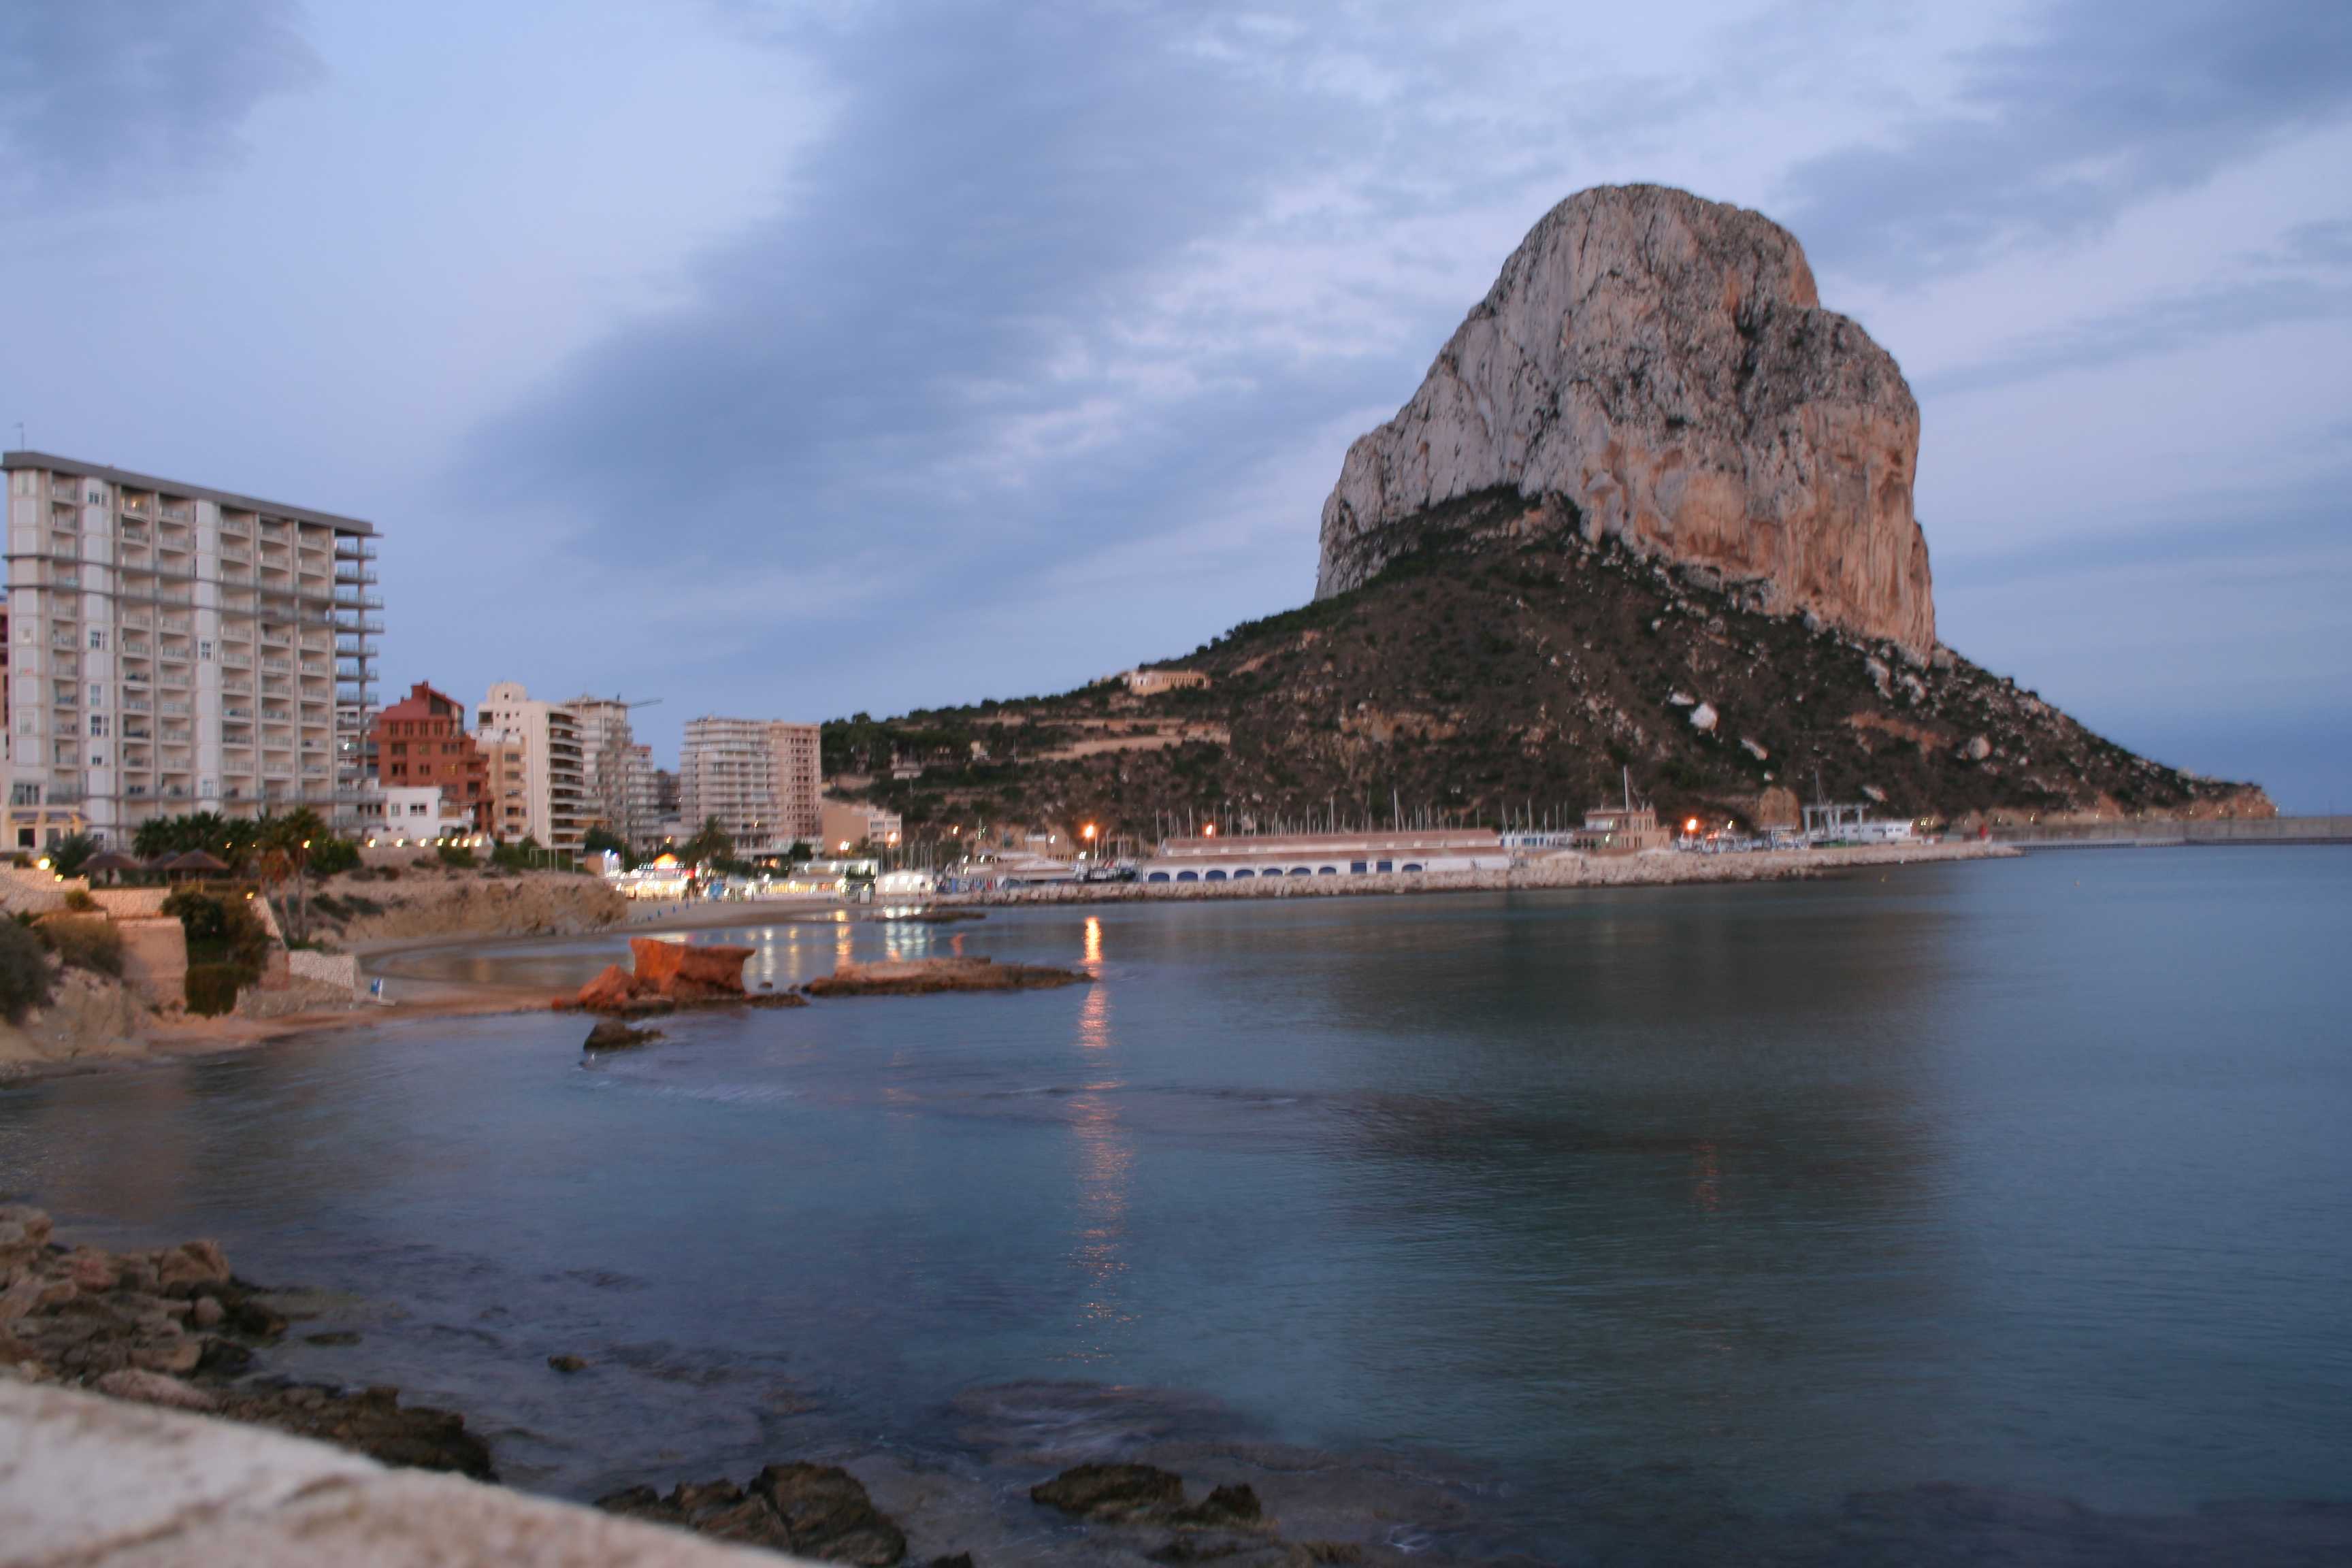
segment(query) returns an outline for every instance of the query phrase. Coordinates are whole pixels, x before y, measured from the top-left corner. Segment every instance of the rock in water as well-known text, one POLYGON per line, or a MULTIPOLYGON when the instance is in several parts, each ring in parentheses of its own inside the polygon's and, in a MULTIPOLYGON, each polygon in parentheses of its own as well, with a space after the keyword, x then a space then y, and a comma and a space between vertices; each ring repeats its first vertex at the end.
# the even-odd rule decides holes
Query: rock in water
POLYGON ((1417 394, 1393 419, 1353 443, 1322 516, 1318 598, 1357 587, 1446 520, 1423 515, 1459 499, 1507 488, 1550 511, 1542 522, 1580 521, 1588 537, 1617 536, 1636 549, 1746 586, 1773 613, 1805 613, 1927 659, 1937 646, 1927 550, 1912 509, 1919 410, 1895 361, 1853 321, 1823 310, 1798 240, 1759 214, 1659 186, 1589 189, 1562 202, 1536 226, 1438 357, 1417 394))
POLYGON ((583 1042, 583 1050, 593 1052, 627 1048, 646 1045, 663 1037, 658 1030, 635 1028, 617 1017, 604 1017, 593 1026, 583 1042))
POLYGON ((1073 1467, 1030 1489, 1033 1501, 1086 1519, 1116 1519, 1170 1511, 1182 1505, 1182 1480, 1175 1474, 1149 1465, 1090 1463, 1073 1467))
POLYGON ((789 1528, 792 1550, 799 1555, 865 1568, 888 1568, 904 1558, 906 1539, 897 1524, 875 1509, 863 1485, 839 1467, 796 1463, 767 1466, 751 1483, 751 1491, 766 1501, 789 1528))

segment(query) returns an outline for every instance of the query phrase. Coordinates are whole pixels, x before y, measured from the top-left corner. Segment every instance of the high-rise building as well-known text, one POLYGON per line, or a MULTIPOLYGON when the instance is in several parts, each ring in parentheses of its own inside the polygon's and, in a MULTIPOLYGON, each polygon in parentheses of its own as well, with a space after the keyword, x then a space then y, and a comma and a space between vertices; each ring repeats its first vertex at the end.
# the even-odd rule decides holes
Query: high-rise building
POLYGON ((689 836, 715 817, 744 853, 782 850, 796 841, 815 842, 821 832, 818 725, 703 716, 688 721, 680 751, 680 816, 689 836))
POLYGON ((0 454, 8 489, 7 578, 11 595, 11 839, 71 808, 100 838, 121 843, 146 819, 202 809, 247 817, 308 805, 343 827, 355 826, 366 781, 376 638, 382 629, 373 525, 358 520, 33 451, 0 454))
POLYGON ((496 832, 501 837, 530 837, 546 848, 576 852, 582 848, 585 828, 593 818, 578 719, 570 706, 530 699, 521 683, 503 682, 493 685, 477 712, 477 742, 482 746, 490 770, 496 832))
POLYGON ((664 816, 657 784, 658 771, 654 766, 650 745, 633 742, 625 759, 623 794, 628 826, 624 837, 633 849, 644 850, 659 843, 664 816))
POLYGON ((565 704, 573 713, 578 723, 591 818, 626 843, 637 847, 651 835, 655 819, 651 805, 650 752, 635 742, 629 718, 630 704, 620 700, 583 696, 565 704))
POLYGON ((380 784, 386 789, 433 787, 440 791, 447 816, 484 829, 488 828, 488 777, 484 755, 469 731, 465 704, 424 682, 416 682, 408 695, 377 713, 371 733, 380 784))

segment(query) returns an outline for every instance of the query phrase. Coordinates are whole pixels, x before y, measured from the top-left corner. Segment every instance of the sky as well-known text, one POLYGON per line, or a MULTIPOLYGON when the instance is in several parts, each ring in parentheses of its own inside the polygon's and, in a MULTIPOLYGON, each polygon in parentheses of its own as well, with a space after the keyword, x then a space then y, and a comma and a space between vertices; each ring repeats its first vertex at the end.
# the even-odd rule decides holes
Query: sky
POLYGON ((2286 809, 2352 809, 2352 5, 2121 0, 1904 7, 1865 3, 1221 5, 1217 0, 589 0, 482 5, 468 0, 15 0, 0 15, 0 440, 366 518, 383 531, 387 693, 422 679, 471 699, 495 680, 628 698, 660 756, 698 713, 814 719, 1051 691, 1194 646, 1312 595, 1319 511, 1350 438, 1394 413, 1526 231, 1556 202, 1592 184, 1653 180, 1765 211, 1804 242, 1826 305, 1857 319, 1902 363, 1924 411, 1918 491, 1943 640, 2126 744, 2203 773, 2263 780, 2286 809))

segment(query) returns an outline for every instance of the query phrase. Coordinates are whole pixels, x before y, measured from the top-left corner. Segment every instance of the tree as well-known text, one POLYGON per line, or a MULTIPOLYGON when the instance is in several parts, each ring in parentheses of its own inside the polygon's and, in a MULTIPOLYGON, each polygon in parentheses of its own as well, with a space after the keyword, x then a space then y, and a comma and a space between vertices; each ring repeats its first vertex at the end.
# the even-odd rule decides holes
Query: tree
POLYGON ((735 847, 732 836, 728 833, 716 816, 707 817, 699 830, 677 850, 678 858, 687 863, 699 865, 732 859, 735 847))
POLYGON ((62 877, 72 877, 79 874, 82 867, 98 850, 99 846, 93 836, 87 832, 79 832, 65 837, 50 848, 48 857, 52 871, 62 877))
POLYGON ((593 854, 608 852, 618 855, 625 868, 633 868, 636 863, 635 855, 626 842, 601 823, 589 828, 583 837, 583 851, 593 854))
POLYGON ((332 837, 327 823, 312 809, 305 805, 285 814, 263 819, 257 832, 257 868, 263 881, 273 888, 290 887, 292 897, 286 903, 286 935, 289 942, 308 941, 308 904, 306 877, 313 847, 332 837))

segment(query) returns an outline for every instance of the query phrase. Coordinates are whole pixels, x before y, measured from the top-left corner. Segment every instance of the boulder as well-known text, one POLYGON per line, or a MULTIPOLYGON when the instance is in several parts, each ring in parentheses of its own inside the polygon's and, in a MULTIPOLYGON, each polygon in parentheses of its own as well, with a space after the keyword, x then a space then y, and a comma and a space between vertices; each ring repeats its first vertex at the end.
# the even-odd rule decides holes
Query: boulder
POLYGON ((907 1541, 898 1525, 875 1509, 863 1485, 839 1467, 798 1463, 766 1467, 752 1482, 751 1490, 768 1502, 790 1531, 790 1550, 801 1555, 865 1568, 890 1568, 904 1557, 907 1541))
POLYGON ((121 1273, 115 1259, 101 1250, 85 1247, 74 1249, 63 1261, 63 1276, 83 1292, 102 1293, 114 1289, 121 1281, 121 1273))
POLYGON ((617 1017, 604 1017, 592 1027, 583 1044, 583 1049, 591 1052, 634 1047, 650 1043, 663 1037, 657 1030, 635 1028, 617 1017))
POLYGON ((1031 1488, 1032 1501, 1086 1519, 1119 1519, 1175 1510, 1183 1504, 1181 1479, 1176 1474, 1147 1465, 1089 1463, 1075 1467, 1031 1488))
POLYGON ((741 969, 754 951, 748 947, 722 944, 694 944, 643 937, 630 939, 635 989, 679 1001, 715 1000, 745 995, 741 969))
POLYGON ((1656 185, 1595 187, 1566 199, 1535 226, 1396 416, 1352 444, 1322 515, 1318 598, 1356 588, 1433 531, 1459 525, 1448 503, 1497 490, 1525 498, 1530 526, 1579 527, 1589 540, 1608 536, 1725 583, 1748 584, 1762 606, 1895 644, 1923 660, 1937 647, 1927 549, 1913 510, 1919 410, 1895 361, 1853 321, 1822 309, 1813 276, 1797 238, 1759 214, 1656 185))
POLYGON ((216 1242, 197 1239, 159 1254, 156 1258, 158 1289, 165 1293, 185 1295, 194 1293, 198 1287, 227 1285, 233 1277, 226 1260, 216 1242))
POLYGON ((1717 710, 1709 703, 1701 701, 1689 712, 1688 721, 1695 729, 1710 733, 1715 730, 1718 718, 1717 710))
POLYGON ((635 981, 629 972, 615 964, 607 966, 577 993, 577 1005, 583 1009, 601 1012, 624 1010, 636 994, 635 981))

